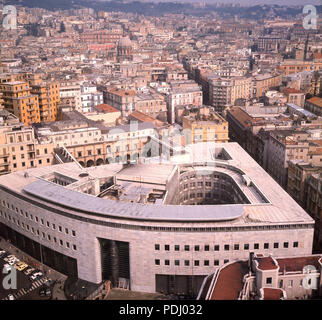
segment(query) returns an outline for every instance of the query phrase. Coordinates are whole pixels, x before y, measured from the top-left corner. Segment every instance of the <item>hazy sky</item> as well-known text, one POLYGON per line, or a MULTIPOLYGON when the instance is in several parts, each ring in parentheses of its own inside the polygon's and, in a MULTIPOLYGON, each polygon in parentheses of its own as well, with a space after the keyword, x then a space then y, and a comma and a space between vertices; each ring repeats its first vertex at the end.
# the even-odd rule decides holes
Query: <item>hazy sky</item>
POLYGON ((167 1, 167 2, 171 1, 176 2, 174 1, 183 2, 199 2, 214 3, 218 2, 219 3, 239 3, 242 5, 250 5, 265 4, 292 5, 303 5, 307 4, 318 5, 322 5, 322 0, 149 0, 151 1, 146 0, 146 1, 151 2, 163 2, 167 1))

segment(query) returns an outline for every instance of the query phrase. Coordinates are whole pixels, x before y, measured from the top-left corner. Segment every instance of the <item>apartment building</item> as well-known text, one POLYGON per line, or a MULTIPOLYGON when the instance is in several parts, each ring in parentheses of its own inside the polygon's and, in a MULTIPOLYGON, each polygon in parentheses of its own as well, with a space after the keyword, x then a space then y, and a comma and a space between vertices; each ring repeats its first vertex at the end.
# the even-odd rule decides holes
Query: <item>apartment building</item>
POLYGON ((321 252, 322 248, 322 169, 320 166, 320 171, 309 176, 306 185, 306 199, 304 205, 307 211, 315 221, 315 227, 313 249, 316 252, 321 252))
POLYGON ((319 164, 320 158, 319 145, 321 125, 320 119, 316 119, 315 115, 305 110, 298 107, 293 110, 296 106, 291 103, 286 106, 268 106, 256 107, 252 106, 240 107, 233 107, 228 109, 226 117, 229 124, 229 134, 231 141, 236 141, 266 170, 270 173, 278 180, 285 185, 287 182, 287 163, 290 159, 307 161, 314 164, 319 164))
MULTIPOLYGON (((35 123, 40 121, 35 121, 38 117, 37 116, 38 112, 37 109, 39 109, 39 116, 41 122, 45 122, 54 121, 57 119, 58 109, 58 104, 60 103, 59 88, 59 81, 44 81, 41 79, 39 74, 24 72, 26 73, 21 73, 5 74, 0 77, 0 83, 5 84, 13 83, 18 82, 24 82, 29 85, 30 94, 28 90, 21 94, 24 95, 38 96, 38 102, 39 108, 37 108, 37 103, 32 104, 32 101, 29 102, 29 97, 27 102, 21 99, 19 103, 16 103, 18 110, 17 108, 18 115, 19 113, 20 105, 22 105, 22 114, 27 113, 29 114, 20 119, 27 125, 31 123, 35 123), (27 104, 30 108, 24 108, 22 104, 27 104), (28 117, 30 117, 29 122, 28 117)), ((9 105, 8 110, 11 112, 13 112, 9 105)))
POLYGON ((313 66, 312 63, 312 61, 307 61, 299 60, 287 59, 289 60, 285 60, 280 64, 279 69, 283 71, 285 76, 286 75, 306 71, 311 71, 313 66))
POLYGON ((211 142, 216 142, 225 143, 229 141, 228 132, 228 122, 222 117, 217 113, 212 113, 208 115, 201 115, 197 113, 190 113, 189 115, 183 116, 182 120, 184 132, 188 135, 186 143, 211 142))
POLYGON ((4 93, 0 92, 0 110, 3 110, 4 109, 4 105, 3 94, 4 93))
MULTIPOLYGON (((93 120, 88 118, 84 115, 75 111, 64 113, 64 120, 54 122, 47 124, 39 124, 36 128, 36 136, 41 143, 51 144, 54 148, 56 163, 69 162, 75 159, 84 167, 99 165, 116 162, 127 162, 138 158, 147 153, 146 149, 158 148, 158 139, 155 143, 150 141, 150 137, 156 133, 154 122, 145 122, 141 123, 136 121, 129 124, 121 125, 106 126, 100 121, 93 120)), ((113 109, 110 111, 116 111, 120 116, 120 111, 113 109)), ((153 149, 153 153, 158 151, 153 149)))
POLYGON ((28 126, 34 123, 40 122, 39 99, 38 95, 31 94, 31 88, 27 82, 23 81, 13 81, 0 84, 0 91, 3 93, 4 107, 8 112, 12 113, 19 118, 19 120, 28 126))
POLYGON ((306 183, 307 183, 309 177, 313 174, 322 172, 322 167, 315 166, 309 163, 302 160, 290 160, 288 164, 288 174, 287 191, 303 208, 305 205, 307 194, 307 187, 306 183))
POLYGON ((248 100, 253 96, 252 79, 244 77, 236 77, 232 78, 214 78, 210 80, 209 88, 209 92, 210 104, 215 107, 216 112, 222 112, 229 106, 234 105, 237 99, 242 98, 248 100))
POLYGON ((300 160, 316 165, 320 165, 322 160, 322 148, 319 148, 319 141, 316 142, 313 140, 308 141, 310 134, 302 130, 296 130, 276 130, 269 133, 268 147, 269 151, 267 154, 267 170, 280 185, 286 188, 288 179, 288 169, 289 161, 293 159, 296 160, 300 160))
POLYGON ((86 118, 95 121, 102 121, 104 125, 108 126, 112 125, 113 126, 117 124, 117 120, 122 117, 121 116, 121 112, 115 108, 106 104, 100 104, 98 105, 93 107, 93 111, 85 114, 84 115, 86 118))
POLYGON ((257 43, 257 45, 258 51, 263 52, 269 52, 273 51, 277 52, 280 44, 282 40, 282 38, 278 36, 266 35, 258 38, 257 43))
POLYGON ((125 117, 129 115, 135 108, 136 97, 136 93, 134 90, 130 90, 115 88, 109 88, 111 89, 107 89, 104 93, 104 104, 108 104, 117 109, 121 111, 122 116, 125 117))
POLYGON ((171 82, 171 88, 169 92, 165 98, 167 104, 168 114, 168 122, 172 125, 175 121, 175 109, 180 106, 188 105, 192 105, 196 107, 201 107, 203 103, 203 99, 202 92, 201 88, 193 81, 189 81, 175 82, 171 82))
POLYGON ((81 88, 79 84, 70 82, 70 83, 66 82, 60 84, 59 92, 60 96, 61 104, 64 105, 69 105, 73 107, 76 111, 82 112, 82 111, 81 88))
POLYGON ((118 28, 112 28, 108 29, 102 30, 97 30, 87 31, 80 34, 80 41, 89 44, 103 44, 112 43, 117 44, 117 43, 121 37, 122 37, 123 33, 122 29, 118 28))
POLYGON ((167 121, 167 105, 164 98, 161 94, 149 93, 144 94, 142 93, 143 94, 138 94, 136 95, 136 99, 134 107, 134 109, 147 115, 153 118, 158 119, 162 121, 167 121))
POLYGON ((291 88, 285 88, 281 90, 287 98, 287 103, 292 103, 297 105, 301 107, 304 107, 305 99, 305 93, 295 89, 291 88))
MULTIPOLYGON (((322 178, 322 160, 320 165, 314 165, 310 163, 298 160, 289 160, 287 192, 311 215, 315 222, 314 240, 313 247, 314 252, 320 252, 322 245, 322 225, 321 221, 322 207, 322 188, 321 184, 322 178)), ((322 147, 320 151, 322 153, 322 147)))
POLYGON ((86 113, 92 111, 94 106, 95 106, 99 105, 103 103, 103 93, 98 91, 96 86, 91 84, 86 83, 82 85, 81 86, 81 94, 82 112, 86 113))
POLYGON ((19 121, 19 119, 5 110, 1 110, 0 113, 0 174, 4 174, 30 168, 40 167, 53 164, 53 144, 44 142, 40 143, 35 137, 34 131, 31 127, 27 127, 19 121))
POLYGON ((277 88, 282 84, 283 76, 281 73, 265 73, 267 74, 263 74, 255 75, 253 78, 253 96, 257 98, 258 98, 262 96, 269 90, 273 88, 277 88))
POLYGON ((305 103, 304 108, 309 111, 317 115, 318 116, 322 116, 322 98, 317 97, 313 97, 313 98, 306 100, 305 103))
POLYGON ((31 93, 38 96, 39 105, 40 121, 45 122, 56 121, 58 114, 58 106, 60 102, 60 91, 59 82, 49 82, 47 83, 43 82, 36 85, 32 85, 31 93))

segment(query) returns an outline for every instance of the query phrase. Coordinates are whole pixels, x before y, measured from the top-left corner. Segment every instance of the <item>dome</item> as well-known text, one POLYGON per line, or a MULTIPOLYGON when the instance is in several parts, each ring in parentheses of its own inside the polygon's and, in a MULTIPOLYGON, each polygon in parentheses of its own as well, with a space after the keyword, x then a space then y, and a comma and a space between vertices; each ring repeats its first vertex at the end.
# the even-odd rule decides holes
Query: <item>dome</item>
POLYGON ((130 39, 128 38, 130 37, 122 37, 119 41, 118 46, 123 47, 131 47, 132 45, 132 43, 130 39))

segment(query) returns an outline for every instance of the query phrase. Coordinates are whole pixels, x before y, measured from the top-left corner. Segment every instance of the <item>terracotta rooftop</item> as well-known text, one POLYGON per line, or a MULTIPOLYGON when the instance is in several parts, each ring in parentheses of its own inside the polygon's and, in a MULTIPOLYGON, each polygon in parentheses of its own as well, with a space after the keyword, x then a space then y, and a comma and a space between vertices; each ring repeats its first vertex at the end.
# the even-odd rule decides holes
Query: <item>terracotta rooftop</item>
POLYGON ((249 270, 247 261, 238 261, 228 265, 220 270, 217 281, 211 296, 210 300, 237 300, 240 292, 243 288, 243 277, 247 274, 249 270))
POLYGON ((320 107, 321 109, 322 107, 322 98, 317 97, 313 97, 313 98, 307 100, 308 102, 320 107))
POLYGON ((281 289, 277 288, 263 288, 264 296, 264 300, 280 300, 283 296, 283 291, 281 289))
POLYGON ((322 59, 322 53, 314 53, 314 59, 322 59))
POLYGON ((101 104, 96 106, 95 105, 95 109, 99 109, 98 110, 103 112, 106 113, 118 112, 120 111, 115 108, 107 104, 101 104))
POLYGON ((229 110, 229 113, 235 117, 245 128, 251 127, 251 125, 256 123, 257 121, 264 120, 261 118, 254 118, 250 116, 247 112, 242 109, 238 107, 234 107, 229 110))
POLYGON ((274 262, 273 258, 271 257, 259 257, 261 258, 255 257, 257 258, 253 259, 258 261, 258 269, 263 270, 268 270, 277 269, 278 267, 274 262))
POLYGON ((282 91, 286 94, 298 93, 298 94, 302 93, 302 92, 293 88, 286 88, 282 91))
POLYGON ((319 256, 298 257, 288 258, 281 259, 283 258, 277 259, 276 259, 279 265, 280 269, 279 271, 282 272, 285 270, 286 272, 295 271, 302 271, 304 267, 305 266, 309 265, 313 265, 318 271, 320 267, 320 264, 321 262, 322 264, 322 255, 317 255, 319 256))
POLYGON ((125 96, 135 96, 136 94, 137 93, 133 90, 128 90, 116 88, 112 88, 108 90, 109 93, 118 94, 116 95, 125 96))
POLYGON ((134 118, 139 121, 142 122, 153 122, 156 127, 160 127, 165 125, 166 123, 163 122, 150 116, 143 113, 139 111, 135 110, 130 115, 130 117, 134 118))

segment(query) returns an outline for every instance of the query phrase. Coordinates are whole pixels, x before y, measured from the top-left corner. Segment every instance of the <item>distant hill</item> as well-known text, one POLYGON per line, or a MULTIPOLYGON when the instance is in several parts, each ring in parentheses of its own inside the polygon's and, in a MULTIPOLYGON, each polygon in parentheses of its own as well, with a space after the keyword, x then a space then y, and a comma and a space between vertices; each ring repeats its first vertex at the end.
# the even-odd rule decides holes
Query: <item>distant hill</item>
MULTIPOLYGON (((102 10, 107 12, 118 11, 128 13, 133 13, 158 16, 171 13, 180 13, 203 16, 213 11, 225 17, 233 16, 237 15, 241 18, 250 18, 248 17, 264 18, 273 12, 276 15, 280 17, 293 16, 302 12, 302 7, 290 7, 286 10, 284 10, 285 6, 273 5, 255 5, 247 7, 237 6, 233 6, 217 7, 215 4, 207 3, 205 7, 198 7, 192 3, 174 2, 167 1, 161 2, 154 1, 149 2, 131 1, 124 2, 121 0, 104 1, 100 0, 43 0, 7 0, 6 4, 20 5, 31 8, 34 7, 42 8, 53 11, 59 9, 64 10, 80 8, 92 8, 96 11, 102 10)), ((318 12, 322 12, 322 5, 317 7, 318 12)))

